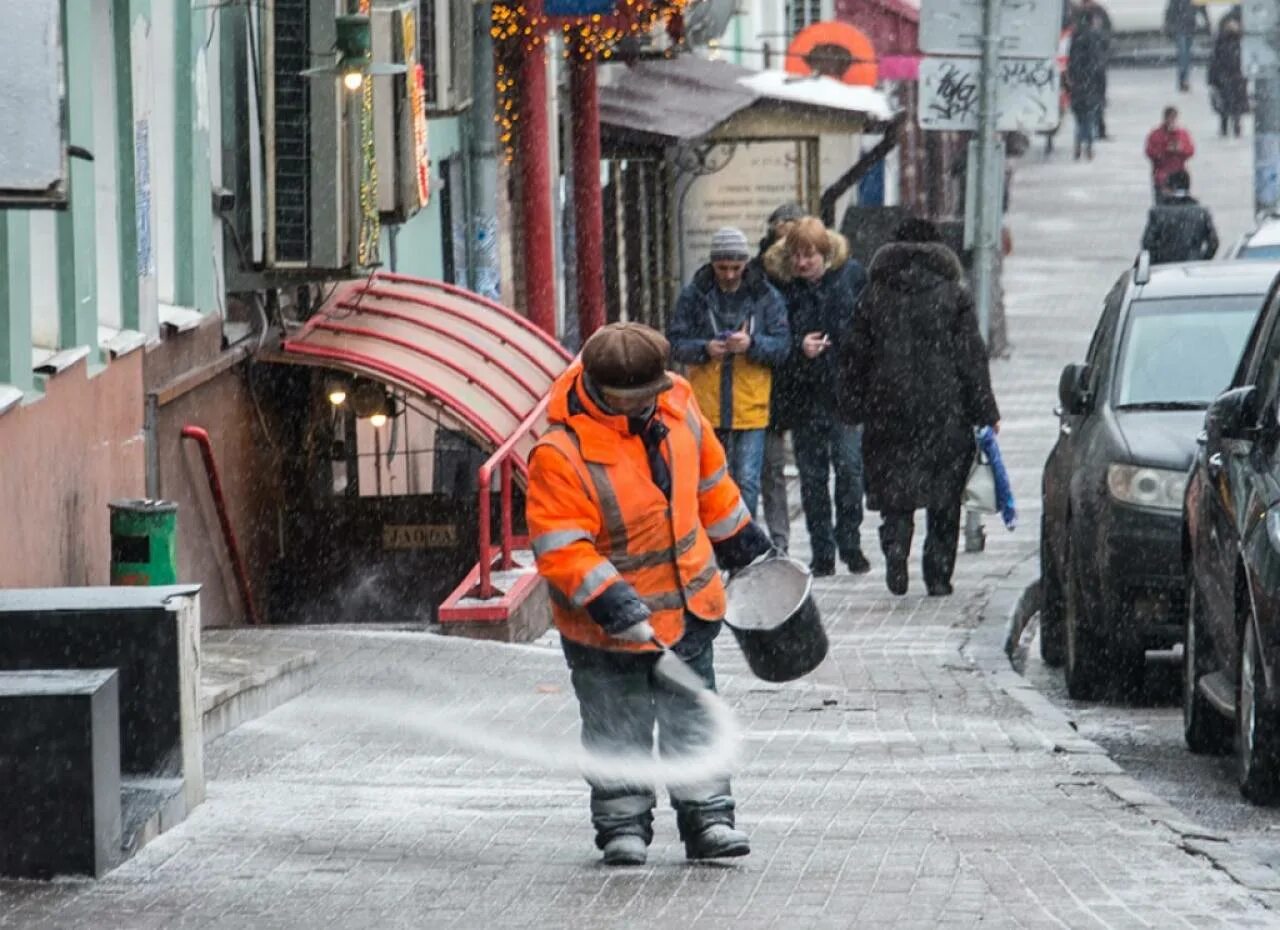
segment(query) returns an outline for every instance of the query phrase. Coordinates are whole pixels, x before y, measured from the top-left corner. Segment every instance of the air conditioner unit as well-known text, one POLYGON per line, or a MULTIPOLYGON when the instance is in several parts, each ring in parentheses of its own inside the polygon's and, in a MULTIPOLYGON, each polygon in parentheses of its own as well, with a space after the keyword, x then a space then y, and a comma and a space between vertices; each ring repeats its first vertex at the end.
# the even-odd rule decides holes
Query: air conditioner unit
POLYGON ((425 102, 426 90, 425 71, 419 60, 420 13, 418 0, 400 0, 394 3, 382 2, 371 10, 372 52, 375 60, 407 64, 407 74, 374 78, 374 114, 375 156, 378 169, 377 207, 385 222, 403 223, 428 204, 430 193, 430 170, 425 102))
POLYGON ((336 41, 336 0, 272 0, 264 8, 263 78, 266 187, 265 264, 280 271, 352 273, 354 261, 352 243, 350 140, 347 125, 352 105, 339 80, 313 79, 300 73, 316 64, 312 50, 334 48, 336 41))
POLYGON ((426 110, 428 115, 447 115, 460 113, 470 107, 473 97, 472 62, 475 0, 420 0, 419 56, 423 66, 426 91, 426 110))

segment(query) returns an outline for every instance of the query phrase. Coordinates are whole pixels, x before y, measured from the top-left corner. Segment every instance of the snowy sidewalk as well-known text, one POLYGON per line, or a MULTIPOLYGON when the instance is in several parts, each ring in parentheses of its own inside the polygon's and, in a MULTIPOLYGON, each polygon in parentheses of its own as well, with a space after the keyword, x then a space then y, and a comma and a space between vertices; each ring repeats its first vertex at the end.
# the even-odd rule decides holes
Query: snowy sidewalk
MULTIPOLYGON (((209 799, 189 819, 100 882, 0 883, 0 927, 42 928, 446 928, 679 928, 723 930, 913 927, 1264 927, 1280 925, 1270 874, 1227 869, 1153 800, 1128 793, 1110 760, 1073 741, 1060 716, 1032 698, 998 661, 997 648, 1013 596, 1035 573, 1039 468, 1055 435, 1054 388, 1061 365, 1082 355, 1100 299, 1129 258, 1147 195, 1140 131, 1156 119, 1168 73, 1113 73, 1109 122, 1122 141, 1103 146, 1094 165, 1030 163, 1015 178, 1012 223, 1018 251, 1006 265, 1012 359, 993 368, 1005 422, 1001 440, 1023 511, 1022 529, 1009 535, 989 520, 987 552, 961 556, 953 598, 925 598, 915 558, 909 596, 888 596, 870 514, 862 538, 875 567, 871 576, 824 579, 817 587, 833 645, 827 663, 806 681, 775 687, 753 679, 727 633, 718 642, 722 690, 746 734, 735 784, 741 824, 753 838, 750 857, 719 864, 686 864, 670 810, 662 809, 648 866, 607 871, 592 846, 585 787, 575 776, 458 748, 422 723, 443 714, 460 730, 487 738, 573 741, 578 721, 562 658, 550 645, 516 647, 416 634, 295 630, 245 632, 246 649, 262 639, 319 654, 318 684, 308 693, 217 741, 208 751, 209 799)), ((1209 141, 1197 167, 1247 187, 1247 148, 1214 155, 1209 141)), ((1225 242, 1238 231, 1214 202, 1225 242)), ((805 555, 801 520, 794 551, 805 555)))

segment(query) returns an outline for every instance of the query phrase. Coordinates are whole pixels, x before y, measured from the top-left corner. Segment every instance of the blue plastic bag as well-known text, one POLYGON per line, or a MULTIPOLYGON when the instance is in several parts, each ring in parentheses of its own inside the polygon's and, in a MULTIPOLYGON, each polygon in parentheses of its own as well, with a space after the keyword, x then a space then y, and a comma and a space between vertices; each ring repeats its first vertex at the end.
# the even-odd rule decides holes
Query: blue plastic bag
POLYGON ((1012 531, 1017 525, 1017 515, 1016 504, 1007 470, 1004 465, 994 429, 989 426, 978 429, 977 438, 979 452, 991 468, 995 484, 997 508, 1007 528, 1012 531))

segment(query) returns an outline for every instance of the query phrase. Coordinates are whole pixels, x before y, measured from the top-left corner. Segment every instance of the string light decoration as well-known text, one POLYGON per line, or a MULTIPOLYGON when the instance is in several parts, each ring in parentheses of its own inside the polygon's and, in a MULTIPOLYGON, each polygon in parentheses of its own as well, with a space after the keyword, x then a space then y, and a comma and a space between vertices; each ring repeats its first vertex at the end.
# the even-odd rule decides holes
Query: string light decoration
MULTIPOLYGON (((376 161, 373 110, 373 81, 367 79, 362 85, 359 116, 360 150, 358 197, 360 216, 357 250, 358 262, 361 267, 369 267, 379 261, 380 219, 377 201, 378 174, 376 161)), ((359 0, 357 12, 368 16, 372 4, 372 0, 359 0)))
POLYGON ((563 40, 563 59, 581 56, 586 61, 606 61, 612 58, 619 43, 630 37, 651 32, 658 23, 663 23, 677 48, 667 53, 672 56, 683 43, 683 14, 690 0, 617 0, 614 13, 606 15, 597 13, 573 17, 533 16, 519 0, 496 0, 492 7, 491 36, 494 42, 495 72, 495 121, 498 126, 498 138, 505 151, 507 164, 513 161, 520 89, 516 80, 520 59, 525 55, 538 53, 546 44, 546 34, 559 30, 563 40))

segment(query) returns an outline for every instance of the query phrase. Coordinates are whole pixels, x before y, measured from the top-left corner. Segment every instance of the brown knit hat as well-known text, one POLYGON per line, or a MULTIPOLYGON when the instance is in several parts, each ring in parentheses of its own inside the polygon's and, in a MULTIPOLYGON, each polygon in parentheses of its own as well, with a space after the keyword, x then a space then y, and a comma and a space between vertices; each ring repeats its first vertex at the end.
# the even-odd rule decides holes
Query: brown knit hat
POLYGON ((669 347, 667 340, 659 331, 639 323, 626 322, 606 325, 589 337, 582 350, 584 372, 598 388, 618 396, 631 397, 657 394, 670 388, 673 384, 666 370, 669 347))

